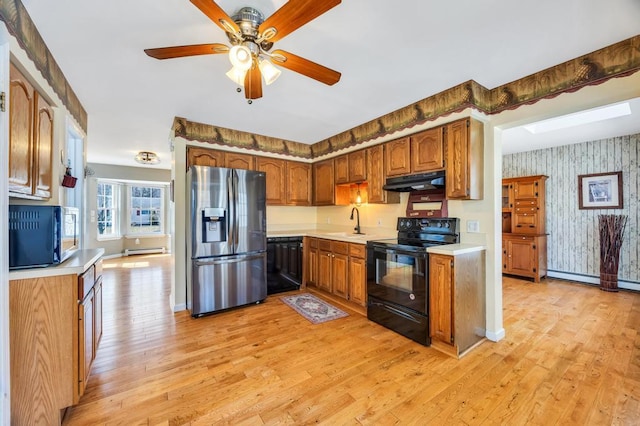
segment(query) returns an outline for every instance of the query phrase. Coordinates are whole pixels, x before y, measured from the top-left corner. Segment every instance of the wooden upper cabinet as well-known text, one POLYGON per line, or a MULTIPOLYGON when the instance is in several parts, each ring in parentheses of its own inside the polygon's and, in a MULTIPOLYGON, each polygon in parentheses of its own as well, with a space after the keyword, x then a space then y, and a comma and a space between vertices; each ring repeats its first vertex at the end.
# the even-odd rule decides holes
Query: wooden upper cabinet
POLYGON ((384 144, 377 145, 367 149, 368 203, 399 203, 400 199, 400 194, 396 192, 390 192, 383 190, 383 185, 385 184, 384 165, 384 144))
POLYGON ((224 152, 206 148, 196 147, 189 147, 187 153, 187 167, 194 165, 217 167, 225 167, 224 159, 225 161, 224 152))
POLYGON ((446 142, 446 195, 448 199, 483 199, 483 124, 476 120, 468 118, 453 122, 447 125, 445 134, 446 142))
POLYGON ((410 136, 411 144, 411 170, 416 173, 442 169, 444 166, 444 152, 443 139, 444 127, 438 127, 410 136))
POLYGON ((286 203, 285 179, 286 167, 286 160, 264 157, 257 157, 256 164, 256 170, 266 172, 266 199, 267 205, 282 205, 286 203))
POLYGON ((34 144, 35 142, 34 161, 34 169, 38 172, 33 176, 35 186, 33 194, 38 197, 47 198, 51 198, 52 172, 51 168, 52 164, 53 140, 53 113, 48 103, 36 92, 35 95, 37 108, 36 112, 35 133, 34 144))
POLYGON ((311 164, 299 162, 287 161, 286 166, 286 178, 287 184, 286 203, 290 205, 296 205, 309 206, 312 202, 311 190, 312 170, 311 164))
POLYGON ((359 150, 348 154, 349 176, 349 182, 356 182, 354 183, 362 182, 367 180, 367 150, 359 150))
POLYGON ((334 158, 334 166, 335 180, 335 184, 344 184, 350 182, 349 177, 349 165, 348 156, 347 154, 334 158))
POLYGON ((9 110, 10 118, 9 141, 9 191, 14 193, 31 195, 33 184, 34 146, 33 130, 34 96, 34 89, 22 74, 11 63, 10 70, 10 101, 9 110))
POLYGON ((226 168, 231 168, 249 170, 255 170, 255 157, 250 154, 237 153, 231 152, 225 152, 224 154, 225 158, 224 163, 226 168))
POLYGON ((335 201, 334 161, 333 159, 321 161, 313 164, 313 172, 314 174, 313 183, 314 205, 333 205, 335 201))
POLYGON ((392 176, 405 175, 411 173, 411 164, 410 141, 410 137, 403 138, 385 143, 385 175, 388 177, 392 176))

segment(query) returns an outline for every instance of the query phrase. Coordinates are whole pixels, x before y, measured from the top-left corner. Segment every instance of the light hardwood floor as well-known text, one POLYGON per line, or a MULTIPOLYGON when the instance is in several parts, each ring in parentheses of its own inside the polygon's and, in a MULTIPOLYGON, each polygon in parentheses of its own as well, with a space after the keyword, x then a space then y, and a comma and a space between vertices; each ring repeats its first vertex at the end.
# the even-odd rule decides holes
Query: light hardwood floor
POLYGON ((497 343, 487 341, 460 361, 415 343, 370 321, 353 311, 349 317, 314 326, 279 300, 279 295, 270 296, 265 303, 193 320, 187 312, 171 313, 168 307, 172 259, 166 255, 131 257, 104 261, 104 335, 83 399, 68 413, 65 425, 124 424, 128 425, 293 424, 509 424, 579 425, 638 424, 640 420, 640 294, 627 292, 609 293, 584 285, 548 279, 539 284, 508 278, 504 279, 504 319, 506 338, 497 343))

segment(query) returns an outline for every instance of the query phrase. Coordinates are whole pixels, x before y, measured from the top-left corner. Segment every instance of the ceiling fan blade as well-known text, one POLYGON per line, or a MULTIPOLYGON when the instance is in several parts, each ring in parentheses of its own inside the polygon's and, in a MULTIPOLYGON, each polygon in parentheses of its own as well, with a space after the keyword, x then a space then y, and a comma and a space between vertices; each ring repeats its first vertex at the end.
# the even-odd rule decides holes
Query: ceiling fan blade
POLYGON ((240 30, 238 26, 229 15, 212 0, 189 0, 197 7, 217 25, 226 32, 240 33, 240 30))
POLYGON ((262 87, 261 74, 258 66, 254 65, 247 72, 245 78, 244 88, 245 94, 246 99, 257 99, 262 97, 262 87))
POLYGON ((166 47, 160 48, 144 49, 145 53, 149 56, 158 59, 166 59, 190 56, 225 53, 229 51, 229 47, 223 44, 217 43, 210 44, 205 44, 181 46, 166 47))
POLYGON ((276 31, 275 35, 265 38, 271 42, 276 42, 300 27, 326 12, 341 3, 341 0, 290 0, 263 22, 260 26, 260 33, 265 33, 269 28, 273 27, 276 31))
POLYGON ((328 85, 332 85, 340 81, 341 73, 328 68, 306 59, 282 50, 275 50, 270 54, 274 64, 304 75, 328 85))

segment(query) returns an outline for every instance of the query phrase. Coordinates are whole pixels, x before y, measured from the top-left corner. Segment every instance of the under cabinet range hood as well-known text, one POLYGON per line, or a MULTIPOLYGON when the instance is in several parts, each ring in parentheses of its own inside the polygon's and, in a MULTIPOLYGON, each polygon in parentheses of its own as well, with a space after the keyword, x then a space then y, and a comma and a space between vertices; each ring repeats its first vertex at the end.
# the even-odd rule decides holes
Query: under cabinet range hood
POLYGON ((398 192, 408 192, 422 190, 445 188, 445 171, 443 170, 431 172, 411 175, 387 178, 386 183, 383 187, 384 190, 398 192))

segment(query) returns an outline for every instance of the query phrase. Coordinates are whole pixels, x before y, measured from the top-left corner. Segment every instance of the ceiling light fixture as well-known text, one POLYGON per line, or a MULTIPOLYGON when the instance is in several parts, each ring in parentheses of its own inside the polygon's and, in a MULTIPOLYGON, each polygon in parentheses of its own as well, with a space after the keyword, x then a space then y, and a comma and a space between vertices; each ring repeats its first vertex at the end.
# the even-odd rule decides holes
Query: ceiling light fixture
POLYGON ((141 151, 136 155, 135 160, 139 163, 147 165, 151 165, 160 163, 160 160, 156 153, 147 151, 141 151))
POLYGON ((277 68, 269 61, 263 58, 259 58, 259 68, 265 81, 265 85, 269 85, 277 80, 281 73, 281 71, 277 68))
POLYGON ((533 134, 538 134, 597 122, 624 116, 631 114, 631 110, 628 102, 586 110, 549 119, 540 121, 523 126, 527 130, 533 134))

